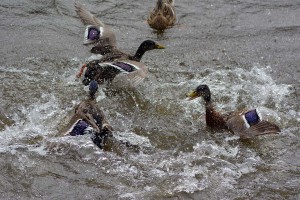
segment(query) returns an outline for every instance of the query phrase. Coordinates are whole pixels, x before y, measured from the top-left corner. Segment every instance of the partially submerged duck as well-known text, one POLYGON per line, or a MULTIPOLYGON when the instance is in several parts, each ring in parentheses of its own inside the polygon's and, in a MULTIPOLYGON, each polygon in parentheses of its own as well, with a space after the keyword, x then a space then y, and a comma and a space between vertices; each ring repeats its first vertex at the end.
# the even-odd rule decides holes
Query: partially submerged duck
POLYGON ((130 60, 124 60, 112 62, 108 62, 102 63, 97 60, 88 63, 87 65, 83 66, 80 73, 83 73, 85 67, 86 69, 84 76, 83 81, 82 81, 84 85, 89 85, 92 80, 96 80, 99 84, 103 84, 105 82, 111 83, 115 79, 119 80, 123 84, 129 84, 134 87, 141 83, 147 75, 148 71, 146 65, 141 62, 138 62, 130 60))
POLYGON ((106 25, 97 18, 86 9, 85 9, 83 5, 79 3, 75 3, 76 12, 79 16, 84 24, 87 25, 84 37, 84 44, 91 44, 96 43, 96 45, 91 49, 91 53, 104 55, 99 61, 102 62, 109 62, 121 59, 127 59, 135 61, 140 61, 145 52, 150 50, 157 49, 164 49, 165 47, 151 40, 146 40, 142 42, 134 55, 131 55, 122 51, 117 48, 116 41, 116 37, 114 33, 110 27, 106 25))
POLYGON ((174 25, 176 21, 176 16, 174 8, 174 0, 157 0, 155 8, 151 11, 149 16, 147 20, 148 23, 151 28, 161 31, 174 25))
POLYGON ((96 81, 91 81, 89 88, 89 95, 87 99, 78 104, 75 108, 75 112, 67 126, 64 135, 69 135, 74 136, 81 135, 90 134, 93 141, 98 147, 103 148, 105 144, 106 139, 108 136, 112 136, 112 128, 108 122, 102 110, 98 106, 96 100, 95 94, 98 88, 98 85, 96 81))
POLYGON ((199 97, 203 98, 205 102, 206 116, 206 123, 208 127, 219 130, 222 129, 227 129, 231 131, 240 136, 241 139, 245 139, 252 138, 256 136, 270 134, 277 134, 280 132, 280 128, 276 125, 267 121, 263 120, 260 114, 257 109, 247 110, 243 111, 239 111, 225 115, 223 115, 215 110, 214 106, 211 100, 211 93, 209 87, 206 85, 199 85, 195 90, 187 94, 187 97, 189 97, 189 101, 199 97))

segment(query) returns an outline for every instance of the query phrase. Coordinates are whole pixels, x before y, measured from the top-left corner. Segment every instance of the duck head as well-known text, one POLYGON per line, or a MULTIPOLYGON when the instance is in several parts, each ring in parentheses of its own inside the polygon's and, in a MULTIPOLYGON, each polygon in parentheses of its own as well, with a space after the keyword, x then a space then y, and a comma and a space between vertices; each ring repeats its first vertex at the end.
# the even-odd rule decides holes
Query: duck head
POLYGON ((141 43, 136 53, 131 59, 136 61, 140 61, 145 52, 150 50, 157 49, 164 49, 166 48, 162 45, 151 40, 145 40, 145 41, 141 43))
POLYGON ((92 80, 89 85, 89 93, 91 98, 95 98, 95 93, 96 93, 98 89, 98 85, 97 81, 93 80, 92 80))
POLYGON ((158 0, 156 6, 156 8, 157 10, 162 9, 163 5, 164 4, 168 4, 172 6, 174 6, 174 0, 158 0))
POLYGON ((206 102, 210 102, 211 97, 211 93, 209 88, 208 86, 204 84, 205 85, 200 85, 194 90, 187 94, 186 96, 190 98, 187 100, 192 100, 202 96, 203 98, 206 102))
POLYGON ((144 40, 146 41, 142 42, 139 48, 140 49, 146 51, 156 49, 164 49, 166 48, 162 45, 158 43, 153 41, 154 40, 144 40))

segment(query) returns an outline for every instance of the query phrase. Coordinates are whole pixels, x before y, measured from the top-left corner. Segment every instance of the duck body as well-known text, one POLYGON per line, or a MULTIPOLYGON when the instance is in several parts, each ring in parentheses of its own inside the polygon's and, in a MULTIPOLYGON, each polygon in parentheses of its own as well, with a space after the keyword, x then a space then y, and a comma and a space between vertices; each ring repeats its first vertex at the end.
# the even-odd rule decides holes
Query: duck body
POLYGON ((157 0, 155 8, 151 11, 149 16, 147 20, 148 23, 151 28, 161 31, 170 27, 174 25, 176 21, 176 16, 174 6, 174 1, 172 0, 157 0))
POLYGON ((75 107, 75 111, 72 117, 63 132, 65 136, 66 135, 76 136, 79 135, 91 134, 91 138, 98 147, 102 148, 105 143, 107 137, 112 135, 112 128, 108 122, 103 112, 97 104, 95 97, 95 93, 98 88, 96 81, 91 81, 90 86, 90 92, 89 97, 81 102, 75 107))
POLYGON ((188 94, 187 95, 191 100, 202 96, 205 102, 206 114, 206 123, 208 127, 219 130, 222 129, 227 129, 240 136, 241 139, 247 139, 252 138, 256 136, 270 134, 277 134, 280 132, 280 128, 276 125, 267 121, 263 120, 262 119, 261 115, 257 109, 246 110, 242 111, 238 111, 224 115, 216 111, 211 101, 211 95, 209 87, 206 85, 199 85, 196 89, 188 94))
POLYGON ((147 72, 148 72, 147 68, 143 63, 131 60, 119 60, 121 61, 110 62, 106 62, 102 63, 99 61, 93 61, 87 64, 86 66, 86 70, 84 76, 83 81, 82 81, 84 85, 88 85, 92 80, 96 80, 99 84, 103 84, 105 82, 111 82, 117 77, 121 77, 126 79, 130 81, 128 82, 134 86, 136 86, 143 81, 143 79, 147 76, 147 72))
POLYGON ((107 25, 106 25, 92 14, 86 9, 85 9, 83 5, 79 3, 75 3, 75 10, 82 21, 86 26, 84 37, 84 44, 88 45, 89 44, 95 44, 95 46, 91 48, 91 53, 95 54, 99 54, 104 56, 98 60, 101 62, 110 62, 115 60, 126 59, 137 61, 140 61, 144 53, 147 51, 155 49, 164 49, 165 47, 151 40, 146 40, 142 42, 134 55, 131 55, 117 48, 116 36, 111 28, 107 25))
POLYGON ((213 104, 211 103, 207 103, 205 107, 206 111, 206 115, 205 117, 207 126, 208 126, 215 129, 227 129, 226 122, 222 115, 215 110, 213 104))

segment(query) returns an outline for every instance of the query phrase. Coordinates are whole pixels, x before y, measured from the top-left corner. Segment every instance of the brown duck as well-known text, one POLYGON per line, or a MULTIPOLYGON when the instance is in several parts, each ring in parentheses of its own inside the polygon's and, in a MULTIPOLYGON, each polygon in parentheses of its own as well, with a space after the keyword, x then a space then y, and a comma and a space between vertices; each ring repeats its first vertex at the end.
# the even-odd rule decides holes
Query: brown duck
POLYGON ((75 3, 75 9, 78 15, 81 19, 84 24, 87 25, 84 37, 84 44, 91 44, 96 43, 96 45, 91 49, 91 53, 97 54, 101 54, 103 57, 98 61, 103 62, 109 62, 122 59, 127 59, 137 61, 139 62, 146 51, 157 49, 164 49, 165 47, 151 40, 146 40, 140 44, 135 54, 131 55, 122 51, 117 48, 116 37, 114 33, 111 28, 102 22, 92 14, 86 9, 85 9, 83 5, 79 3, 75 3))
POLYGON ((151 28, 161 31, 170 27, 174 25, 176 21, 176 16, 174 8, 174 0, 157 0, 155 8, 151 11, 149 16, 147 20, 148 23, 151 28))
POLYGON ((205 102, 206 116, 206 122, 207 126, 213 129, 227 129, 239 135, 241 139, 252 138, 256 136, 270 134, 277 134, 281 131, 278 126, 262 119, 257 109, 248 110, 246 111, 236 112, 225 115, 223 115, 216 111, 212 102, 211 101, 211 93, 209 87, 206 85, 199 85, 195 90, 187 94, 187 97, 189 97, 189 101, 202 96, 205 102))

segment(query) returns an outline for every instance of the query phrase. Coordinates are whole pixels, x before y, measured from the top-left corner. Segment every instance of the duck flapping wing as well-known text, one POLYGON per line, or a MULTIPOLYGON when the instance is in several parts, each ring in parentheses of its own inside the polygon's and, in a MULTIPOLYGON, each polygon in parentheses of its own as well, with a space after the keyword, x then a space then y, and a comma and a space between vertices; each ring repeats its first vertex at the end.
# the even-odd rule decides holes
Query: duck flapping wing
POLYGON ((112 70, 118 70, 118 73, 114 78, 112 82, 115 85, 119 85, 119 83, 123 84, 124 85, 126 83, 131 86, 135 87, 137 86, 146 78, 148 70, 145 64, 141 62, 138 62, 130 60, 124 60, 122 61, 114 62, 108 65, 114 69, 110 69, 112 70))
POLYGON ((241 139, 253 138, 253 137, 261 135, 272 134, 278 134, 280 131, 279 127, 276 125, 267 121, 263 120, 260 114, 257 109, 252 109, 254 110, 249 110, 245 112, 233 115, 227 118, 226 123, 227 126, 229 130, 233 131, 235 134, 239 135, 241 139))
POLYGON ((97 42, 96 46, 99 48, 106 48, 105 52, 111 51, 116 48, 116 37, 114 33, 111 28, 102 22, 89 11, 81 4, 79 3, 75 3, 76 12, 82 21, 84 25, 87 25, 85 33, 84 42, 84 44, 91 44, 97 42))
POLYGON ((148 70, 144 63, 131 60, 117 60, 119 61, 102 63, 97 61, 90 62, 87 66, 84 75, 83 84, 88 85, 92 80, 96 80, 100 84, 107 82, 114 82, 115 84, 124 82, 123 86, 127 84, 127 85, 136 86, 143 81, 147 74, 148 70))

